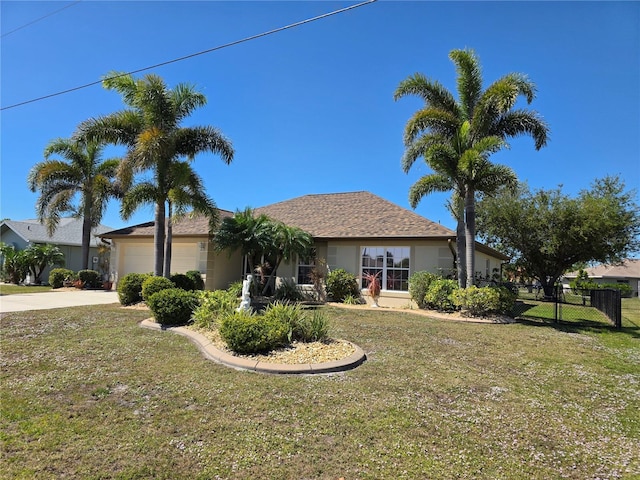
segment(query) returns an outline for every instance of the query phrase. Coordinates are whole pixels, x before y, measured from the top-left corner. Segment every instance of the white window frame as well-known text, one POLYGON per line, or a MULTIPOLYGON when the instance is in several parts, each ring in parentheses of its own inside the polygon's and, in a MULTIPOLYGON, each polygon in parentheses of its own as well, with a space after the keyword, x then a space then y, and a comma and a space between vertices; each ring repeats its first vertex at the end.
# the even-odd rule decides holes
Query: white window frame
POLYGON ((296 283, 299 285, 312 285, 312 283, 298 283, 300 279, 300 267, 308 268, 310 267, 314 268, 316 264, 315 263, 315 256, 310 256, 305 258, 298 256, 297 260, 296 273, 296 283), (305 261, 311 263, 304 263, 305 261))
MULTIPOLYGON (((382 291, 397 292, 408 293, 408 281, 411 271, 411 262, 410 257, 411 251, 411 247, 406 245, 383 246, 367 245, 360 248, 360 256, 359 260, 360 266, 360 274, 361 278, 364 271, 369 270, 382 270, 380 281, 382 291), (388 270, 397 271, 406 271, 407 290, 403 290, 389 289, 387 284, 388 270), (408 267, 391 266, 387 265, 387 252, 394 249, 401 249, 406 250, 406 257, 402 256, 408 260, 408 267), (364 265, 364 257, 367 250, 371 250, 376 252, 376 260, 381 255, 377 255, 381 249, 382 257, 381 262, 378 259, 374 264, 364 265), (378 263, 382 264, 381 267, 378 263)), ((366 289, 366 280, 362 279, 361 284, 361 289, 366 289)))

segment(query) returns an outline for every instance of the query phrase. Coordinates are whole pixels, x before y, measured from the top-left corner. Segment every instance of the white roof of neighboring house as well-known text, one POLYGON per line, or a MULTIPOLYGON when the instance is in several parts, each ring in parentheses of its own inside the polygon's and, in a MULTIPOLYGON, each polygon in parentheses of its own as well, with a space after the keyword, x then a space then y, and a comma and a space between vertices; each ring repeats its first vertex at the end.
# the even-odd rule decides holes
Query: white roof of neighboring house
MULTIPOLYGON (((61 218, 54 234, 50 236, 47 231, 47 227, 35 219, 31 219, 18 221, 12 220, 6 220, 0 223, 1 227, 9 228, 16 234, 28 242, 33 243, 49 243, 59 245, 81 246, 82 242, 82 219, 70 218, 61 218)), ((101 241, 94 236, 113 229, 102 224, 92 230, 92 235, 90 245, 95 248, 101 241)))
MULTIPOLYGON (((584 269, 590 278, 640 278, 640 259, 626 259, 622 265, 599 265, 594 267, 584 269)), ((565 277, 572 278, 577 276, 578 272, 565 273, 565 277)))

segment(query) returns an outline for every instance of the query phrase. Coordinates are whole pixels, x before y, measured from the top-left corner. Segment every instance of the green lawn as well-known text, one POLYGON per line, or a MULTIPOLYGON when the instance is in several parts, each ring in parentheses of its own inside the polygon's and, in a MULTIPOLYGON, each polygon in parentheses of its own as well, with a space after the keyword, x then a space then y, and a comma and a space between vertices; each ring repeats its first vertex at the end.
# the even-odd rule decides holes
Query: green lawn
POLYGON ((3 445, 0 478, 310 479, 551 479, 640 478, 640 328, 625 317, 624 330, 618 333, 605 322, 588 324, 557 324, 533 318, 522 323, 498 325, 432 320, 407 312, 325 309, 333 322, 335 336, 352 340, 364 349, 369 359, 355 370, 330 376, 271 376, 233 370, 205 360, 195 346, 182 336, 142 329, 136 324, 149 312, 123 309, 113 306, 90 307, 4 314, 1 321, 0 433, 3 445))
POLYGON ((52 291, 51 286, 26 286, 10 284, 0 283, 0 295, 7 295, 16 294, 31 293, 48 292, 52 291))

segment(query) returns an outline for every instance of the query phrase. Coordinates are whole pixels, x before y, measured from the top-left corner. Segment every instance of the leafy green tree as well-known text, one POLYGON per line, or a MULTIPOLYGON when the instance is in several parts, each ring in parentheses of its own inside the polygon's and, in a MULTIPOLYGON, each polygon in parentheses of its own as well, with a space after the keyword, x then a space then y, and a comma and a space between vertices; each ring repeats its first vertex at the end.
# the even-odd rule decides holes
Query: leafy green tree
POLYGON ((64 266, 65 262, 65 257, 63 252, 56 245, 48 244, 31 244, 24 251, 29 272, 33 275, 33 283, 37 284, 41 284, 42 280, 41 278, 42 274, 47 267, 54 266, 64 266))
MULTIPOLYGON (((151 74, 138 79, 126 74, 111 73, 103 81, 103 87, 120 93, 127 109, 83 122, 80 126, 76 135, 82 138, 99 139, 106 142, 126 146, 128 150, 119 173, 119 179, 127 189, 131 187, 135 174, 150 171, 152 178, 133 187, 125 196, 122 213, 126 219, 138 206, 152 201, 155 206, 154 249, 154 274, 168 277, 171 271, 165 271, 165 221, 172 190, 183 188, 186 184, 177 181, 176 166, 181 158, 190 163, 198 153, 210 152, 219 155, 226 165, 232 162, 234 153, 231 143, 220 131, 210 126, 198 126, 184 127, 180 124, 198 108, 206 105, 206 97, 191 85, 182 83, 172 89, 168 88, 161 77, 151 74)), ((200 201, 194 196, 191 200, 196 204, 200 201)), ((203 189, 199 189, 199 196, 204 197, 203 189)), ((212 201, 208 198, 206 203, 211 205, 212 201)))
POLYGON ((516 192, 506 190, 493 197, 481 199, 478 219, 479 233, 489 245, 512 257, 517 267, 528 275, 540 281, 546 296, 553 296, 553 286, 561 276, 578 264, 587 262, 618 263, 631 254, 640 251, 640 208, 635 201, 636 191, 625 191, 624 182, 618 177, 607 177, 595 181, 589 190, 582 190, 575 199, 562 193, 560 188, 547 190, 542 189, 532 192, 523 183, 516 192))
MULTIPOLYGON (((410 201, 414 208, 423 197, 437 191, 453 191, 453 205, 459 204, 460 200, 464 199, 463 216, 461 207, 454 209, 458 223, 457 236, 461 236, 464 218, 466 284, 473 285, 475 265, 475 211, 476 193, 494 191, 501 182, 514 180, 513 172, 506 167, 491 164, 488 159, 491 154, 508 146, 506 139, 528 134, 534 138, 536 150, 542 148, 547 143, 548 127, 536 112, 515 108, 518 98, 522 96, 530 104, 535 96, 535 86, 524 74, 510 73, 497 80, 484 90, 479 60, 472 50, 452 50, 449 55, 456 67, 458 100, 440 83, 417 73, 402 81, 393 95, 396 100, 408 95, 418 95, 424 102, 424 107, 417 111, 406 123, 404 135, 405 151, 402 161, 403 171, 408 172, 418 158, 423 157, 433 172, 419 180, 410 190, 410 201)), ((463 245, 459 240, 457 247, 459 259, 463 245)))
POLYGON ((62 214, 70 213, 83 219, 82 236, 82 269, 88 269, 91 234, 91 229, 98 226, 105 212, 109 199, 119 196, 119 191, 115 178, 120 161, 116 159, 100 160, 105 145, 96 141, 85 142, 81 140, 58 138, 49 143, 44 152, 45 160, 35 165, 30 171, 28 177, 28 185, 32 192, 40 191, 36 206, 36 210, 39 221, 46 223, 50 236, 55 231, 62 214), (56 154, 61 156, 63 160, 50 158, 56 154))

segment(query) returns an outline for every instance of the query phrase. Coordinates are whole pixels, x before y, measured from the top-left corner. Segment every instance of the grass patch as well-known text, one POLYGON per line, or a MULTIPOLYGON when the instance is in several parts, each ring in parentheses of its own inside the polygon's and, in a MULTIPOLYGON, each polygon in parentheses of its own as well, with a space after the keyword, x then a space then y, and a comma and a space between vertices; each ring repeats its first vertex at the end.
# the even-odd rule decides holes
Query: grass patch
POLYGON ((6 295, 19 294, 30 293, 51 292, 52 290, 51 286, 29 286, 19 285, 0 283, 0 295, 6 295))
POLYGON ((238 371, 207 361, 192 343, 181 336, 142 329, 136 324, 150 313, 106 305, 44 311, 19 312, 2 315, 0 399, 0 433, 3 444, 1 478, 138 478, 185 479, 312 478, 316 479, 449 478, 635 478, 640 472, 640 359, 637 328, 625 321, 622 333, 606 327, 577 331, 536 320, 506 326, 432 320, 407 312, 323 309, 332 322, 335 336, 353 341, 365 350, 369 360, 355 370, 330 376, 271 376, 238 371))

